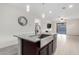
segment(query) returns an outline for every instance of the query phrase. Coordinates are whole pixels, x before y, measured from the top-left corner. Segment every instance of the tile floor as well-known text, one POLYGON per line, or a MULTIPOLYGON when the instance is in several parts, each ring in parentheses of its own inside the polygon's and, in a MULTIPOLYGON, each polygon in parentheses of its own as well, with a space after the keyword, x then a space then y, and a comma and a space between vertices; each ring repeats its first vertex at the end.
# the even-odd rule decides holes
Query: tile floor
POLYGON ((74 35, 66 35, 68 36, 59 34, 57 36, 57 48, 55 54, 56 55, 79 55, 79 36, 74 36, 76 35, 72 36, 74 35))
POLYGON ((17 55, 18 53, 18 44, 14 45, 3 48, 0 49, 0 55, 17 55))

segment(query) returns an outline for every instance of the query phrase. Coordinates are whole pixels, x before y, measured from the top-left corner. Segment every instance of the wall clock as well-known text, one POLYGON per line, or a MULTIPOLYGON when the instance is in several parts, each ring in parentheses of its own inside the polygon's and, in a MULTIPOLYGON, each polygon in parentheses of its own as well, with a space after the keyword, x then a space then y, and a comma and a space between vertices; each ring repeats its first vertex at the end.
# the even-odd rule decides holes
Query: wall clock
POLYGON ((18 22, 21 26, 25 26, 27 24, 27 20, 25 16, 21 16, 18 18, 18 22))

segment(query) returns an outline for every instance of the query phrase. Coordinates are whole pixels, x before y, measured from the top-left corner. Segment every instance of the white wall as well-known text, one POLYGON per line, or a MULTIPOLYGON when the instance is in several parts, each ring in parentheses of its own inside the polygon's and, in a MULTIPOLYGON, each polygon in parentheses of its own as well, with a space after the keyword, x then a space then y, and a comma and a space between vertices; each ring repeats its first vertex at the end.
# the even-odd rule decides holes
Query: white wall
POLYGON ((55 33, 56 33, 56 22, 52 22, 52 32, 55 33))
POLYGON ((70 35, 79 35, 79 19, 75 19, 73 20, 67 21, 67 34, 70 35))
MULTIPOLYGON (((6 4, 0 4, 0 48, 14 44, 17 44, 17 38, 13 37, 13 35, 17 35, 20 34, 18 35, 22 34, 21 35, 26 33, 30 33, 34 32, 35 27, 34 26, 34 16, 29 14, 30 13, 27 13, 25 9, 22 9, 12 5, 6 4), (26 16, 26 17, 28 20, 28 24, 27 25, 23 27, 18 24, 18 17, 21 16, 26 16)), ((47 23, 47 20, 41 20, 41 26, 42 24, 41 28, 42 26, 42 30, 45 30, 47 26, 46 27, 47 23)), ((54 28, 54 25, 52 21, 53 26, 54 28)), ((53 30, 53 32, 54 32, 54 31, 53 30)))
POLYGON ((0 44, 1 46, 0 47, 2 47, 5 46, 6 44, 8 45, 10 45, 10 44, 16 44, 11 42, 13 42, 15 41, 16 43, 18 43, 16 42, 17 40, 15 37, 12 36, 17 34, 18 35, 18 34, 23 34, 28 32, 33 32, 34 31, 34 24, 33 23, 34 23, 34 21, 32 16, 30 17, 29 14, 27 15, 26 11, 22 9, 20 9, 14 6, 8 5, 8 4, 2 4, 2 5, 0 5, 0 44), (21 26, 18 24, 18 18, 19 16, 26 16, 27 19, 28 19, 28 23, 27 26, 24 26, 24 27, 21 26), (10 41, 11 43, 7 44, 10 41), (6 43, 6 44, 5 43, 6 43))
POLYGON ((43 33, 44 32, 47 30, 50 32, 48 33, 56 33, 56 22, 54 21, 48 20, 50 19, 44 19, 46 20, 41 20, 41 25, 43 33), (52 24, 51 25, 51 30, 46 28, 48 27, 47 26, 48 23, 52 24))

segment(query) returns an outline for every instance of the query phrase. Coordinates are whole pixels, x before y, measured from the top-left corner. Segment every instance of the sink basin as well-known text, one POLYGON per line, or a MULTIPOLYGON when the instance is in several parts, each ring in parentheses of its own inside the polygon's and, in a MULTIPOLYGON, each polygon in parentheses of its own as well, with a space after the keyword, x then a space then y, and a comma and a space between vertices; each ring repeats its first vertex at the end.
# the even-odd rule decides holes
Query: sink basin
POLYGON ((42 34, 40 35, 30 35, 30 37, 35 37, 35 36, 41 39, 46 37, 51 35, 46 34, 42 34))
POLYGON ((31 35, 28 37, 35 37, 37 35, 31 35))
POLYGON ((46 34, 42 34, 38 37, 41 39, 44 38, 51 35, 46 34))

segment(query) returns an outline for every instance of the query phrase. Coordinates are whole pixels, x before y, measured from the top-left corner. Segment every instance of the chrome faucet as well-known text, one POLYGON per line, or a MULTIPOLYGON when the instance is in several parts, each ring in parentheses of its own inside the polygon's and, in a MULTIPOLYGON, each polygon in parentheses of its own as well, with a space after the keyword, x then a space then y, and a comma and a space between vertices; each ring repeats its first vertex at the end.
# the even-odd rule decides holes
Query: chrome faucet
POLYGON ((41 33, 41 26, 37 23, 35 23, 35 35, 40 35, 41 33))

